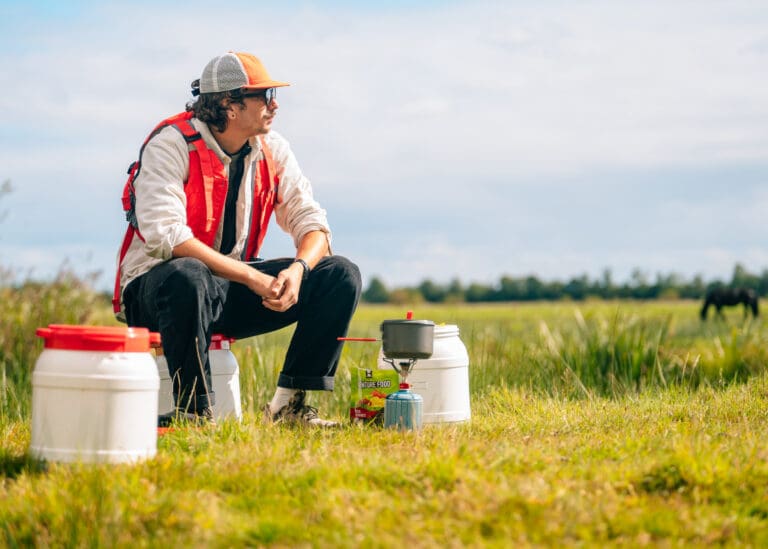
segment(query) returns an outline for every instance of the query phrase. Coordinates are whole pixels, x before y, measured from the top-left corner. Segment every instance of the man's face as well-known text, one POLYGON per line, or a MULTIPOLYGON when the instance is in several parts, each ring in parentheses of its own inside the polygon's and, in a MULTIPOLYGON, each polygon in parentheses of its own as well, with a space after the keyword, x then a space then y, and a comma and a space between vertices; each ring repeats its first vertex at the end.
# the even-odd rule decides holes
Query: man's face
POLYGON ((269 132, 274 118, 279 105, 273 96, 268 104, 266 97, 262 95, 256 95, 252 96, 246 95, 243 100, 244 105, 235 104, 231 105, 236 115, 235 119, 229 122, 248 135, 263 135, 269 132))

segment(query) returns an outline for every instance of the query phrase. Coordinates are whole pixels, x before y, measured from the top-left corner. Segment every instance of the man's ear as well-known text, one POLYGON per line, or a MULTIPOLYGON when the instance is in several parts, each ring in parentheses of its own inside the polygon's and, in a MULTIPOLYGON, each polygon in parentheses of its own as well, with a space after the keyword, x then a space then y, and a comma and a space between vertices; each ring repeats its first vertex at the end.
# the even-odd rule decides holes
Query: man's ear
POLYGON ((237 113, 235 112, 234 105, 232 101, 228 99, 223 99, 221 104, 223 108, 227 111, 227 117, 230 119, 234 119, 237 113))

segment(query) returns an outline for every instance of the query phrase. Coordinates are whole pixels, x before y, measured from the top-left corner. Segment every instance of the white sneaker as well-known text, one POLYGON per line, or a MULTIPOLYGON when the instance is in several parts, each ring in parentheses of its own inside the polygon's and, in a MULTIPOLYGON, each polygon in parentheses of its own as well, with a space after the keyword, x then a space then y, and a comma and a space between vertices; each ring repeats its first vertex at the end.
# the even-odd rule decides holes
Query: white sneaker
POLYGON ((330 428, 340 427, 341 423, 324 419, 319 417, 317 408, 305 404, 306 391, 299 390, 290 398, 289 403, 273 414, 269 408, 269 404, 265 405, 265 418, 271 422, 282 422, 297 425, 306 425, 315 427, 330 428))

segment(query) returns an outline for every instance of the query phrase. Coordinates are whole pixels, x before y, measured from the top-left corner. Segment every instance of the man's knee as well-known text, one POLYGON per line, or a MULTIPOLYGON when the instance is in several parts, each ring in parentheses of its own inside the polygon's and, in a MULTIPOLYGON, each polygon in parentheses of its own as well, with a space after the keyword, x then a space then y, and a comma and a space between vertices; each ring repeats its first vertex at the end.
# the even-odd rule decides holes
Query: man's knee
POLYGON ((362 286, 361 274, 357 265, 347 258, 343 256, 334 255, 326 257, 322 259, 323 268, 328 270, 328 276, 337 286, 358 297, 361 292, 362 286))
POLYGON ((215 283, 213 274, 203 262, 197 259, 184 257, 170 260, 167 267, 170 271, 163 285, 166 293, 179 297, 190 298, 197 296, 201 297, 220 293, 215 283))

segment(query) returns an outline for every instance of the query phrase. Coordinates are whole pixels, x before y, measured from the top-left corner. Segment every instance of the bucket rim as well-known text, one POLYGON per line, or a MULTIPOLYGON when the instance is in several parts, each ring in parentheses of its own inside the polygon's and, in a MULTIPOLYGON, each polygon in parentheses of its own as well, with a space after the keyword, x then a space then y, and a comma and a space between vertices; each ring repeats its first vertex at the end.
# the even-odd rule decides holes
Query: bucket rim
POLYGON ((36 329, 36 335, 44 339, 44 348, 49 349, 84 351, 142 352, 149 352, 151 344, 159 339, 159 334, 151 333, 147 328, 107 326, 51 324, 47 327, 36 329))

